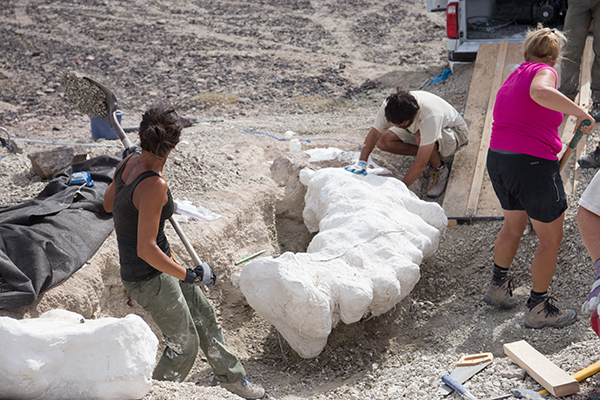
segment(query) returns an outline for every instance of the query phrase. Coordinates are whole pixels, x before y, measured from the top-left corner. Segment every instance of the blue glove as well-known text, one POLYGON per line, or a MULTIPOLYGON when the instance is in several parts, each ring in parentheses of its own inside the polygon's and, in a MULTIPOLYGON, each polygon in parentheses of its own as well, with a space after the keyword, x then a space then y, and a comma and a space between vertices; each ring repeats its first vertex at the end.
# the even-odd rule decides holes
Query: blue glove
POLYGON ((366 170, 367 166, 367 162, 365 161, 360 160, 354 165, 345 167, 345 170, 356 174, 368 175, 366 170))
POLYGON ((216 281, 216 276, 212 268, 206 263, 202 263, 193 269, 187 269, 186 276, 184 283, 192 284, 196 286, 201 286, 206 285, 207 288, 210 288, 214 286, 216 281))

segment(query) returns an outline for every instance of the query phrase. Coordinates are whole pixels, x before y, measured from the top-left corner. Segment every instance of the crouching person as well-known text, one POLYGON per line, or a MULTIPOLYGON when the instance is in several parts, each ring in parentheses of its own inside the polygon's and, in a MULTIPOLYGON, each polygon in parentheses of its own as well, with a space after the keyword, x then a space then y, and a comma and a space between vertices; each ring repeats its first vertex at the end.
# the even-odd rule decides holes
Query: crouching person
POLYGON ((112 212, 119 249, 121 278, 129 296, 141 305, 152 317, 163 333, 166 343, 166 347, 153 373, 153 379, 181 382, 186 378, 196 359, 199 346, 204 353, 215 375, 213 382, 246 399, 259 399, 265 396, 265 390, 261 387, 250 383, 238 358, 226 348, 222 330, 213 307, 201 290, 202 285, 214 286, 216 278, 211 267, 206 262, 191 270, 180 264, 171 249, 164 232, 165 221, 175 212, 174 202, 163 174, 163 169, 168 156, 179 142, 182 124, 174 109, 158 107, 147 111, 143 116, 139 131, 141 154, 134 153, 125 158, 117 168, 114 177, 105 194, 104 207, 107 212, 112 212))
POLYGON ((384 151, 396 154, 416 156, 416 159, 403 178, 405 185, 410 186, 424 173, 428 177, 427 194, 428 198, 437 198, 445 191, 450 170, 443 160, 452 156, 457 150, 468 143, 467 125, 458 111, 443 99, 431 93, 423 91, 399 91, 387 98, 378 111, 373 125, 367 135, 357 165, 346 167, 349 172, 366 175, 366 169, 368 158, 375 146, 384 151))

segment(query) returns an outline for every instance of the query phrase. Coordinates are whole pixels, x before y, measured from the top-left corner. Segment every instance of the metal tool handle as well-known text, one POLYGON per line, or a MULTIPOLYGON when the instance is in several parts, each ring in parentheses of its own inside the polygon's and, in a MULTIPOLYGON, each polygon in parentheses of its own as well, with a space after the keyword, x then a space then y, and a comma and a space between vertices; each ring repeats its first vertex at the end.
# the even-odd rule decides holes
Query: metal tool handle
POLYGON ((133 146, 133 144, 131 140, 127 137, 116 116, 117 110, 115 110, 110 113, 110 122, 109 120, 110 125, 114 128, 117 134, 121 140, 126 149, 128 149, 133 146))
POLYGON ((169 220, 189 254, 192 259, 194 266, 200 265, 202 263, 196 252, 186 236, 177 220, 172 216, 169 220))
POLYGON ((464 397, 470 400, 479 400, 465 387, 449 374, 444 374, 441 379, 446 384, 464 397))
POLYGON ((577 146, 583 135, 581 129, 583 125, 587 126, 591 125, 591 121, 585 119, 578 128, 575 134, 571 140, 565 152, 560 160, 559 171, 562 171, 568 160, 571 154, 577 146))

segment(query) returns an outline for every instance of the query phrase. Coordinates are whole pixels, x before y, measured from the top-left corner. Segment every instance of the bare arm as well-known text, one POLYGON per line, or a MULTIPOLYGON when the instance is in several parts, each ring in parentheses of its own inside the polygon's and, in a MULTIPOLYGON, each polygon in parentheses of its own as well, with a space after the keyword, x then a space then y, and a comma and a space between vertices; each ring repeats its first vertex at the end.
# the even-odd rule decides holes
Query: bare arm
POLYGON ((590 133, 595 122, 594 118, 589 115, 585 109, 579 106, 561 93, 555 88, 556 84, 556 76, 550 69, 541 69, 535 76, 530 87, 530 95, 533 100, 542 106, 552 110, 577 117, 576 129, 580 126, 583 121, 587 119, 591 122, 591 126, 583 126, 581 131, 585 134, 590 133))
POLYGON ((360 160, 364 161, 368 161, 369 156, 375 147, 380 138, 382 133, 373 127, 372 127, 366 137, 362 148, 360 156, 360 160))
POLYGON ((139 212, 138 227, 137 255, 153 267, 160 271, 168 274, 183 281, 186 276, 186 268, 175 262, 160 249, 156 242, 159 226, 160 217, 162 209, 167 200, 167 185, 163 178, 157 177, 152 177, 144 180, 136 187, 133 196, 133 202, 139 212))
POLYGON ((104 209, 107 213, 112 213, 113 209, 114 191, 114 180, 113 180, 106 190, 105 192, 103 205, 104 209))
MULTIPOLYGON (((111 213, 113 211, 114 189, 114 178, 113 176, 113 180, 111 183, 107 188, 105 192, 103 204, 104 209, 107 213, 111 213)), ((117 167, 118 168, 114 171, 118 170, 125 161, 126 160, 122 160, 117 167)))
POLYGON ((427 166, 430 159, 431 155, 435 148, 436 142, 431 144, 422 146, 419 146, 416 157, 415 162, 413 163, 404 177, 403 180, 407 187, 413 184, 422 174, 425 170, 427 166))

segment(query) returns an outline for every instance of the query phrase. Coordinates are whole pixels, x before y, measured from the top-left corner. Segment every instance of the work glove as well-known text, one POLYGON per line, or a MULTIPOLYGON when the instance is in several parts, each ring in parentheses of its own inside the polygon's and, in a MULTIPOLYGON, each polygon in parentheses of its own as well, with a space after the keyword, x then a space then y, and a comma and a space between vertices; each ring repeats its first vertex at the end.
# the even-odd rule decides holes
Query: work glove
POLYGON ((592 286, 591 291, 587 299, 582 306, 582 312, 588 314, 592 314, 593 311, 597 309, 597 308, 600 303, 600 259, 595 262, 596 279, 592 286))
POLYGON ((122 158, 124 159, 131 154, 135 153, 137 154, 141 154, 141 150, 139 146, 135 145, 134 145, 127 148, 122 152, 122 158))
POLYGON ((207 288, 210 288, 214 286, 216 281, 216 276, 213 269, 206 263, 202 263, 193 269, 187 269, 186 276, 184 283, 192 284, 196 286, 201 286, 206 285, 207 288))
POLYGON ((367 162, 365 161, 360 160, 354 165, 345 167, 345 170, 356 174, 368 175, 366 170, 367 166, 367 162))

